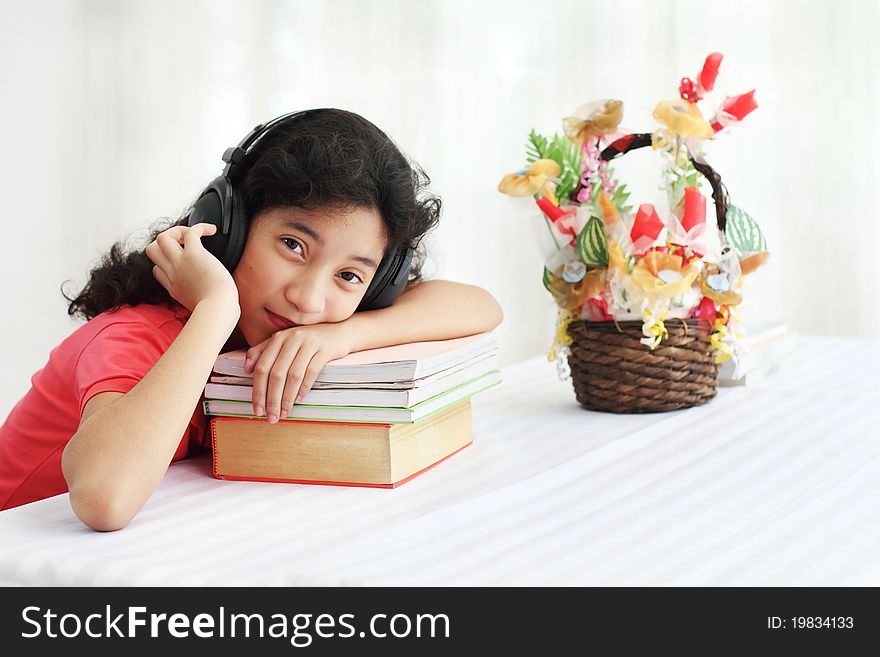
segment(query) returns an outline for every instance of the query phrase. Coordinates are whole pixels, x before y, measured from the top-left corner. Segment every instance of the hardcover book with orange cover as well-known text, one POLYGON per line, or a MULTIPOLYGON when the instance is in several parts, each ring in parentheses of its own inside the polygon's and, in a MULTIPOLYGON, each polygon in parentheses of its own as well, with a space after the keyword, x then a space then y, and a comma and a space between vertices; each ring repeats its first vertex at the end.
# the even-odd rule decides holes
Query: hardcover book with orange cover
POLYGON ((221 479, 392 488, 402 484, 450 457, 472 443, 471 403, 468 398, 413 424, 366 424, 291 420, 274 424, 255 418, 216 417, 211 420, 213 447, 213 475, 221 479))

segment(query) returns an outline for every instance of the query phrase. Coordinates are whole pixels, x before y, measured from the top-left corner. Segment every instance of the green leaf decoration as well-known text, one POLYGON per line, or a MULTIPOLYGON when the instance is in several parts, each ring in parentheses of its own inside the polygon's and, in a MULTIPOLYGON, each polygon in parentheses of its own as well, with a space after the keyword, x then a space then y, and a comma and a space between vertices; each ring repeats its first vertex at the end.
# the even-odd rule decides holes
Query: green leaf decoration
POLYGON ((767 251, 767 244, 762 232, 756 221, 747 213, 731 204, 728 209, 726 216, 726 225, 725 232, 728 240, 740 258, 744 258, 756 253, 767 251))
POLYGON ((533 130, 529 134, 529 140, 526 145, 527 161, 531 163, 539 159, 550 159, 544 156, 548 151, 547 139, 533 130))
POLYGON ((552 293, 551 284, 553 279, 553 275, 551 271, 544 266, 543 277, 543 284, 546 290, 552 293))
POLYGON ((604 225, 598 217, 592 216, 578 236, 577 243, 577 249, 579 258, 582 262, 590 267, 598 268, 608 266, 607 242, 605 232, 604 225))
MULTIPOLYGON (((626 191, 626 185, 624 184, 617 187, 611 199, 621 212, 625 214, 632 214, 633 207, 626 205, 626 201, 630 197, 630 193, 626 191)), ((614 175, 612 169, 612 177, 614 175)))
POLYGON ((555 134, 550 139, 531 130, 526 146, 527 160, 530 164, 538 159, 548 159, 556 161, 560 166, 561 170, 555 192, 562 205, 570 200, 571 193, 577 188, 582 172, 580 168, 580 163, 582 156, 580 150, 565 135, 555 134))

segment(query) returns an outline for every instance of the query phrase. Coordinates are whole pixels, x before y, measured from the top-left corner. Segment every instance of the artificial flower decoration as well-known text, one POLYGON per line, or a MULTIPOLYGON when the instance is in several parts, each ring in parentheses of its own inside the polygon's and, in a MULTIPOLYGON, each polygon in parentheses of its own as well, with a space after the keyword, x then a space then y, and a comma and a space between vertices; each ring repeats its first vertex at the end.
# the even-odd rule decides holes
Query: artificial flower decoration
POLYGON ((681 78, 680 98, 658 102, 653 113, 659 124, 653 132, 625 135, 618 133, 624 104, 616 100, 602 100, 585 104, 563 120, 564 135, 543 136, 531 130, 527 146, 528 169, 504 177, 498 189, 512 196, 533 196, 541 212, 544 253, 543 283, 560 309, 551 356, 563 358, 571 341, 566 329, 570 321, 641 321, 643 345, 653 350, 667 338, 666 321, 694 318, 709 332, 716 361, 734 356, 736 309, 743 299, 739 288, 744 277, 768 260, 767 244, 754 218, 728 202, 726 193, 719 191, 720 179, 702 154, 703 143, 718 137, 757 107, 753 92, 726 98, 707 121, 698 105, 717 85, 723 55, 711 52, 694 78, 681 78), (627 203, 630 194, 616 178, 609 161, 615 156, 650 144, 664 161, 660 187, 667 195, 664 203, 643 202, 634 208, 627 203), (724 206, 724 221, 715 221, 724 206))
POLYGON ((575 282, 570 282, 565 275, 570 272, 570 267, 566 265, 559 267, 553 275, 549 290, 560 307, 570 311, 575 311, 584 305, 587 301, 596 297, 604 290, 606 283, 606 269, 596 269, 581 274, 581 278, 575 282))
POLYGON ((559 163, 550 159, 539 159, 532 163, 530 167, 526 170, 504 176, 497 187, 500 192, 514 197, 526 197, 533 196, 541 192, 546 192, 545 187, 548 181, 560 175, 561 168, 559 163))
POLYGON ((618 100, 603 100, 582 105, 575 110, 574 114, 563 119, 563 127, 565 135, 579 147, 598 138, 615 132, 622 118, 623 103, 618 100))
POLYGON ((742 302, 742 296, 733 290, 728 276, 724 275, 717 266, 710 266, 703 271, 700 277, 700 289, 704 297, 711 299, 716 305, 736 305, 742 302))
POLYGON ((704 139, 709 139, 713 137, 714 131, 712 127, 704 118, 696 104, 679 98, 660 102, 656 105, 653 114, 654 118, 664 125, 667 132, 672 135, 684 138, 693 137, 704 139))
POLYGON ((670 298, 684 294, 691 286, 699 274, 698 270, 692 266, 684 264, 682 257, 658 251, 650 251, 635 266, 632 273, 633 279, 647 294, 670 298))

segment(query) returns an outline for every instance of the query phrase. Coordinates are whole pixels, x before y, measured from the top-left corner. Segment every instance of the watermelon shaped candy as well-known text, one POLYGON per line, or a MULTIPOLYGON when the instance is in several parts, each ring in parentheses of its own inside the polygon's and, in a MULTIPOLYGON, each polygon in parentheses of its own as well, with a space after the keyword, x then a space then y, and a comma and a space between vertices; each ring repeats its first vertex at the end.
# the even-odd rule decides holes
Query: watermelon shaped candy
POLYGON ((578 257, 582 262, 590 267, 597 268, 606 267, 608 263, 607 243, 604 224, 599 218, 592 216, 578 235, 577 244, 578 257))
POLYGON ((745 258, 755 254, 767 251, 767 244, 762 232, 756 221, 747 213, 731 204, 728 209, 726 216, 726 225, 725 232, 728 240, 740 258, 745 258))

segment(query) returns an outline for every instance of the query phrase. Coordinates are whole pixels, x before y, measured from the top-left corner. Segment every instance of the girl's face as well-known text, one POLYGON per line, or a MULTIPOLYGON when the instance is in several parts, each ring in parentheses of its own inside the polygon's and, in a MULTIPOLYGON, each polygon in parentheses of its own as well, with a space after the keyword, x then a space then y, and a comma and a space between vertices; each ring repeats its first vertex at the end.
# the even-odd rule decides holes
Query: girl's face
POLYGON ((292 326, 343 321, 352 315, 366 292, 384 253, 386 237, 381 215, 375 208, 358 208, 348 211, 322 209, 309 211, 290 207, 267 210, 253 218, 242 258, 232 274, 238 289, 241 312, 238 328, 248 345, 253 346, 262 342, 278 331, 292 326))

